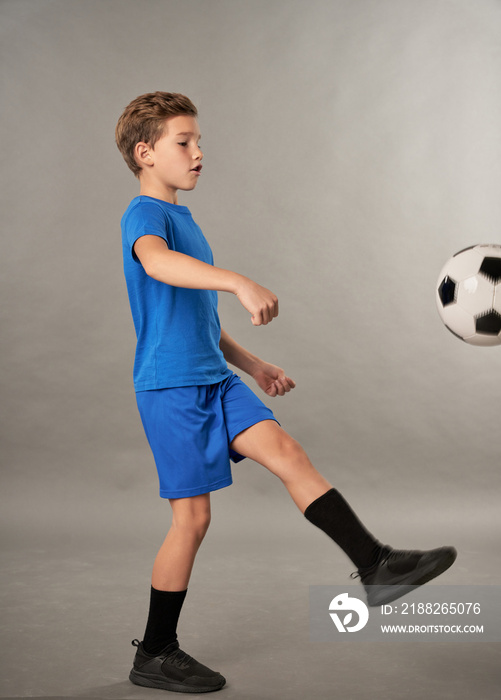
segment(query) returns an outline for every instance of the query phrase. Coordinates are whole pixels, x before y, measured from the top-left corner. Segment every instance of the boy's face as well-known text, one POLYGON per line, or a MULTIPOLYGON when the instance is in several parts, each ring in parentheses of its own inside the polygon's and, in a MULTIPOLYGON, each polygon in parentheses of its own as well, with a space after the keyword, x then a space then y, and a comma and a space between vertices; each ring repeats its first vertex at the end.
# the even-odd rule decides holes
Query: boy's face
POLYGON ((142 163, 143 169, 140 177, 141 183, 147 185, 148 190, 154 191, 156 195, 175 203, 177 202, 176 190, 191 190, 195 188, 202 169, 201 163, 203 154, 199 146, 200 134, 198 123, 195 117, 187 115, 179 115, 166 120, 163 135, 158 139, 153 148, 149 146, 147 159, 142 163))

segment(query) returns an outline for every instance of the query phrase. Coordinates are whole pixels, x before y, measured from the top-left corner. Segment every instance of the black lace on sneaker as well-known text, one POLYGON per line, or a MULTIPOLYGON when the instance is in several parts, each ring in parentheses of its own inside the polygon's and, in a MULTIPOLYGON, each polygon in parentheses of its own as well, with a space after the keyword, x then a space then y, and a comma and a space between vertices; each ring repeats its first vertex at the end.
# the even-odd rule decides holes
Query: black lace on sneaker
POLYGON ((356 579, 358 578, 363 579, 366 575, 371 573, 379 566, 383 564, 390 558, 392 554, 395 550, 388 546, 383 546, 379 557, 377 560, 371 567, 361 568, 356 571, 351 573, 350 576, 351 579, 356 579))
MULTIPOLYGON (((180 649, 178 645, 164 658, 168 663, 180 669, 186 669, 194 659, 184 651, 180 649)), ((137 639, 133 639, 131 643, 133 647, 139 648, 141 642, 137 639)))
POLYGON ((175 666, 176 668, 183 669, 187 668, 193 660, 193 658, 185 652, 178 648, 177 648, 166 657, 166 661, 170 664, 175 666))

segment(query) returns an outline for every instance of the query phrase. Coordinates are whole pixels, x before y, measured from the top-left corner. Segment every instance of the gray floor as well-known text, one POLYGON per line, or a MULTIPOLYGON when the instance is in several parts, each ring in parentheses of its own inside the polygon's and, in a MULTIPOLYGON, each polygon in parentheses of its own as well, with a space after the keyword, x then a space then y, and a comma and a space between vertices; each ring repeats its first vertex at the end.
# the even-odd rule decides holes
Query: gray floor
MULTIPOLYGON (((501 686, 501 644, 434 642, 322 644, 308 641, 308 586, 348 581, 352 566, 328 539, 298 517, 288 500, 262 497, 260 507, 251 501, 246 509, 234 507, 225 490, 213 498, 213 524, 198 558, 179 630, 182 646, 204 663, 223 672, 228 683, 219 696, 228 700, 334 698, 367 700, 375 698, 417 700, 423 698, 465 700, 498 698, 501 686)), ((2 642, 0 697, 139 699, 171 696, 163 691, 141 689, 129 683, 128 676, 134 652, 129 642, 144 630, 151 563, 161 536, 159 525, 164 513, 155 502, 149 517, 104 525, 98 517, 79 528, 56 529, 49 523, 36 529, 11 528, 4 538, 2 558, 2 642)), ((406 518, 394 544, 426 547, 451 542, 461 552, 454 567, 442 577, 444 583, 471 584, 500 583, 501 575, 497 556, 498 542, 488 536, 488 517, 477 519, 477 528, 462 527, 460 519, 443 512, 438 527, 406 518)), ((376 508, 367 514, 374 523, 376 508)))

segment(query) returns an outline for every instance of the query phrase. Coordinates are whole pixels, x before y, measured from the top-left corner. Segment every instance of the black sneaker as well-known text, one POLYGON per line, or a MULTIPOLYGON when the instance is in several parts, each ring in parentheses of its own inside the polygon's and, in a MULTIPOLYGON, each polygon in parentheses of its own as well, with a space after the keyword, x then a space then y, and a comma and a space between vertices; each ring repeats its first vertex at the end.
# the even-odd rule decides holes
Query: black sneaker
POLYGON ((133 640, 132 645, 138 648, 129 678, 132 683, 140 686, 189 693, 199 693, 215 691, 221 689, 225 684, 226 680, 220 673, 213 671, 200 663, 180 649, 177 641, 170 644, 158 655, 150 655, 144 651, 142 643, 137 640, 133 640))
POLYGON ((443 547, 427 551, 407 550, 394 550, 390 547, 385 546, 378 562, 371 568, 357 571, 355 575, 360 577, 366 591, 369 606, 379 606, 393 601, 438 576, 450 567, 456 559, 457 553, 455 547, 443 547))

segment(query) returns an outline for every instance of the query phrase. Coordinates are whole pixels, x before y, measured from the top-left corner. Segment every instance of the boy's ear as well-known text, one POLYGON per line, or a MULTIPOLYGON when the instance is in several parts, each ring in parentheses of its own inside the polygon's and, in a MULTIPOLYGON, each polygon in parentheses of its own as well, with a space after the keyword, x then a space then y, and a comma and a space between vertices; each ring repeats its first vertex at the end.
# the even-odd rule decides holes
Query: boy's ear
POLYGON ((150 145, 144 142, 138 142, 135 147, 134 151, 134 155, 139 165, 144 166, 151 166, 153 163, 151 152, 152 150, 150 145))

